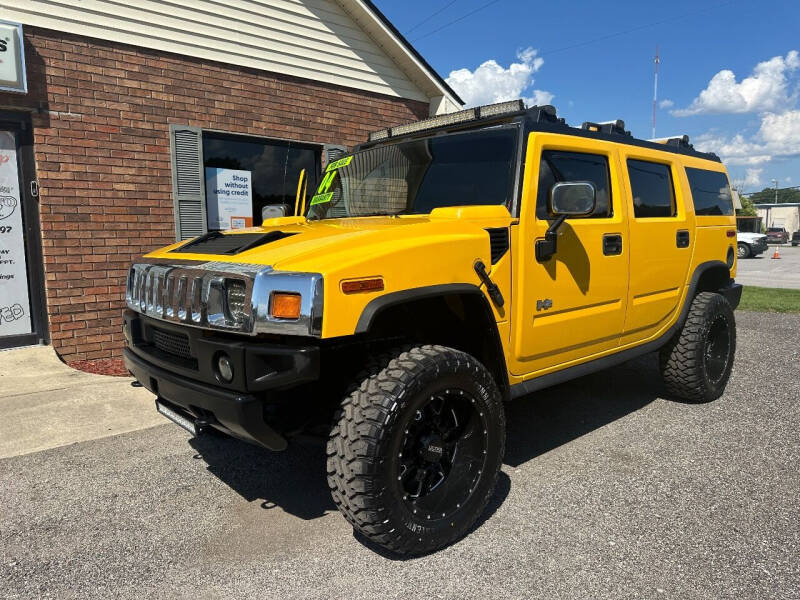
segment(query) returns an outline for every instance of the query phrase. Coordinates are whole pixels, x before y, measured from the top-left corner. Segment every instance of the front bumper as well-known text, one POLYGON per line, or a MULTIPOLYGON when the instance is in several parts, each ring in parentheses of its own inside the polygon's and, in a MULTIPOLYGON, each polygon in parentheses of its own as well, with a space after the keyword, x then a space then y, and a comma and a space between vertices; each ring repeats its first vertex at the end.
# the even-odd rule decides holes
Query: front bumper
POLYGON ((757 255, 766 252, 768 249, 768 245, 765 237, 762 241, 758 241, 751 245, 753 255, 757 255))
POLYGON ((164 323, 129 310, 123 315, 127 345, 123 353, 126 367, 141 384, 181 415, 274 450, 283 450, 287 443, 280 433, 268 425, 265 415, 270 404, 270 392, 287 389, 319 379, 319 347, 314 345, 273 344, 239 336, 224 336, 199 329, 164 323), (229 383, 222 380, 215 366, 218 357, 225 353, 233 367, 233 378, 229 383))
POLYGON ((231 434, 239 438, 259 444, 271 450, 284 450, 287 445, 286 438, 265 423, 263 400, 249 394, 240 394, 217 389, 182 378, 146 362, 126 348, 123 352, 126 367, 143 386, 156 395, 158 399, 183 416, 193 421, 198 421, 231 434))

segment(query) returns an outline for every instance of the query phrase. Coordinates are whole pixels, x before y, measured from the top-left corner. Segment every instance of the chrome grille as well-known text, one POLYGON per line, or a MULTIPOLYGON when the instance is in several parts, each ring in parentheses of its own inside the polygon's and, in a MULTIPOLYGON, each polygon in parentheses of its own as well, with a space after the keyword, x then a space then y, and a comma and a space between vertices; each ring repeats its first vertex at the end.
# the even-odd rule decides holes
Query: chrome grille
POLYGON ((218 329, 255 335, 267 333, 320 336, 322 327, 323 297, 323 277, 318 273, 275 271, 270 266, 212 261, 198 264, 167 264, 159 261, 159 264, 137 263, 130 268, 126 288, 126 304, 131 309, 152 318, 202 328, 218 329), (273 290, 299 294, 302 299, 300 317, 293 322, 270 316, 269 301, 273 290))
POLYGON ((127 280, 126 301, 128 307, 148 316, 163 320, 194 325, 250 332, 252 316, 251 299, 254 278, 257 272, 271 269, 263 266, 220 263, 207 263, 197 266, 146 264, 139 263, 132 266, 127 280))

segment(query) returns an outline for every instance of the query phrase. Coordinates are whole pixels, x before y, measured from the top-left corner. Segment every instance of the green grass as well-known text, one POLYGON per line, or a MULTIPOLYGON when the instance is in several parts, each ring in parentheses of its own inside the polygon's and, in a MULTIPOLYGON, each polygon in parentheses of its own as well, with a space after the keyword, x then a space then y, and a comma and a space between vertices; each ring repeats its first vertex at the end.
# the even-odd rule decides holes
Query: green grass
POLYGON ((769 288, 749 286, 744 286, 742 297, 738 309, 742 310, 786 313, 795 312, 800 312, 800 290, 769 288))

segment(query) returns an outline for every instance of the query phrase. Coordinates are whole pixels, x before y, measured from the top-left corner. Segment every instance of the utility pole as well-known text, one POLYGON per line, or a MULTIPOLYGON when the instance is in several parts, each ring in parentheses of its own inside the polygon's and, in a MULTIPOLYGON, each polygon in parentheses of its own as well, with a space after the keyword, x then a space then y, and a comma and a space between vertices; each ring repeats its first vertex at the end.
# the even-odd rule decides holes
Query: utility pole
POLYGON ((776 179, 772 179, 775 185, 775 202, 777 205, 778 201, 778 180, 776 179))
POLYGON ((656 124, 657 102, 658 78, 658 66, 660 62, 658 51, 658 45, 656 45, 656 51, 654 61, 654 91, 653 102, 652 125, 652 132, 651 139, 655 139, 656 135, 656 124))

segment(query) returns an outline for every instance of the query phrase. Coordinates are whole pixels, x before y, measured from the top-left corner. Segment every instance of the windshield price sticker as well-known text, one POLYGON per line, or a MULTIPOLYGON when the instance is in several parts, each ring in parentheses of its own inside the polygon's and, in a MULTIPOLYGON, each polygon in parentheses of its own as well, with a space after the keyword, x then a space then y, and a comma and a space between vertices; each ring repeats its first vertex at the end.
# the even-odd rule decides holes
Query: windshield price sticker
POLYGON ((352 155, 347 157, 343 158, 330 163, 327 165, 326 172, 338 169, 345 166, 349 165, 352 160, 352 155))
POLYGON ((310 204, 312 206, 323 203, 330 202, 333 196, 333 192, 328 192, 330 193, 319 194, 312 197, 310 204))

